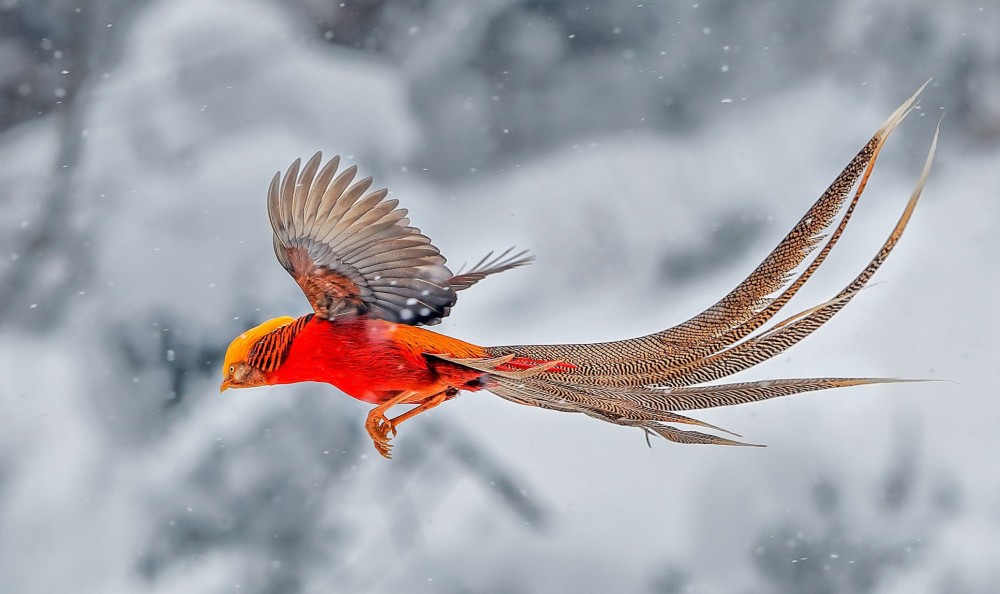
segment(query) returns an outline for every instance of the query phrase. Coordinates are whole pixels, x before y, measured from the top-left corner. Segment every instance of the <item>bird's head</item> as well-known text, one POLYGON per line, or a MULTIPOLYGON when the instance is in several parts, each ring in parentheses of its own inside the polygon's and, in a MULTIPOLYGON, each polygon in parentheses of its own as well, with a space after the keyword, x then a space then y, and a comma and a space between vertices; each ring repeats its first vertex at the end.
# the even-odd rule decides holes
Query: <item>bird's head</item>
POLYGON ((233 340, 227 349, 222 370, 224 379, 220 387, 220 393, 230 388, 240 388, 260 386, 268 383, 265 372, 261 369, 249 364, 247 360, 252 348, 265 336, 276 329, 296 321, 293 317, 284 316, 269 320, 245 332, 233 340))

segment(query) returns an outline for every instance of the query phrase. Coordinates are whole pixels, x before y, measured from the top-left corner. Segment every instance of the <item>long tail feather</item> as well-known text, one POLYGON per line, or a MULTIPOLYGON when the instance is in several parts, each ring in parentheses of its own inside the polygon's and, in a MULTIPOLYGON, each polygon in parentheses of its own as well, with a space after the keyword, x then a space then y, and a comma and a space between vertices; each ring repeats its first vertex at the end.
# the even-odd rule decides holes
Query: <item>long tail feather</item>
MULTIPOLYGON (((573 408, 557 410, 577 411, 588 407, 631 420, 650 420, 695 425, 724 432, 740 437, 737 433, 674 412, 661 401, 644 399, 645 392, 629 395, 623 392, 600 392, 577 386, 572 386, 546 381, 527 381, 532 377, 559 363, 554 362, 520 371, 506 371, 498 369, 510 363, 511 356, 488 359, 453 357, 441 354, 428 354, 432 357, 490 374, 491 380, 487 388, 493 391, 493 386, 503 386, 510 390, 515 391, 527 400, 521 404, 544 402, 554 403, 559 406, 566 405, 573 408)), ((663 395, 662 390, 655 395, 663 395)))
POLYGON ((685 365, 675 367, 661 376, 662 383, 673 385, 687 385, 718 379, 749 368, 786 350, 809 335, 828 321, 856 296, 885 261, 900 239, 912 215, 926 182, 937 146, 938 130, 936 130, 921 175, 899 220, 877 254, 855 279, 825 305, 798 319, 783 322, 762 334, 721 352, 685 365))
POLYGON ((677 388, 659 388, 655 387, 620 389, 600 389, 586 388, 588 393, 610 398, 627 399, 636 408, 643 410, 667 409, 673 411, 697 410, 757 402, 774 398, 821 390, 864 385, 929 381, 891 378, 788 378, 727 384, 688 386, 677 388))
POLYGON ((694 431, 679 430, 661 423, 676 423, 696 425, 736 435, 729 431, 691 418, 673 413, 651 414, 642 415, 616 405, 608 406, 590 399, 590 404, 580 403, 587 398, 581 394, 577 394, 571 401, 563 395, 553 394, 540 385, 524 383, 506 378, 499 378, 487 388, 495 394, 515 403, 564 412, 582 413, 594 418, 614 424, 641 428, 648 433, 653 433, 672 441, 680 443, 690 443, 751 446, 755 445, 694 431))
POLYGON ((745 326, 754 319, 762 325, 797 292, 823 262, 843 232, 866 185, 879 153, 890 135, 912 109, 926 82, 891 115, 864 147, 782 241, 751 275, 716 304, 692 319, 659 334, 659 339, 665 342, 697 343, 708 337, 717 337, 737 326, 745 326), (791 271, 801 263, 822 239, 822 234, 831 224, 859 177, 860 181, 854 197, 840 224, 814 262, 777 299, 767 300, 768 296, 785 284, 791 271), (769 306, 763 310, 748 305, 767 302, 769 306))
POLYGON ((926 381, 888 378, 809 378, 770 380, 720 385, 695 386, 672 389, 653 388, 622 390, 595 390, 591 388, 572 388, 538 379, 522 381, 509 378, 495 378, 487 388, 490 392, 516 403, 565 412, 578 412, 613 424, 640 427, 677 443, 708 443, 720 445, 755 445, 697 432, 677 430, 662 423, 670 423, 695 425, 740 436, 730 431, 671 411, 702 409, 756 402, 773 398, 820 390, 864 385, 926 381))
MULTIPOLYGON (((727 339, 694 347, 682 353, 661 352, 659 359, 644 356, 621 360, 601 365, 581 365, 559 374, 557 381, 573 384, 602 386, 689 385, 719 379, 749 368, 786 350, 816 330, 835 315, 864 287, 895 247, 907 225, 925 184, 936 150, 939 131, 935 131, 922 173, 900 218, 882 247, 865 269, 832 300, 788 318, 761 334, 726 349, 730 337, 734 343, 753 331, 759 322, 756 318, 729 333, 727 339)), ((845 225, 843 221, 831 239, 837 237, 845 225)), ((779 308, 761 314, 771 317, 779 308)), ((786 293, 779 298, 787 303, 786 293)), ((798 289, 794 284, 786 292, 798 289)), ((810 268, 818 266, 814 260, 810 268)), ((811 273, 808 268, 803 274, 811 273)))
POLYGON ((831 225, 856 182, 862 181, 840 226, 845 227, 864 188, 875 159, 888 137, 912 109, 926 82, 892 114, 789 233, 750 276, 717 303, 688 321, 654 334, 626 340, 590 344, 526 345, 495 347, 491 350, 496 354, 516 353, 521 356, 543 359, 561 359, 573 362, 583 375, 592 375, 587 368, 594 365, 609 365, 646 359, 662 359, 667 356, 675 357, 694 345, 717 338, 742 327, 741 337, 760 327, 778 311, 801 287, 822 263, 844 230, 838 227, 814 263, 801 274, 783 294, 776 298, 768 297, 792 281, 791 271, 802 263, 822 240, 824 231, 831 225))
MULTIPOLYGON (((826 323, 863 289, 897 244, 910 219, 928 177, 938 141, 940 123, 934 133, 924 167, 899 220, 875 256, 861 272, 833 298, 763 329, 821 266, 847 227, 886 139, 912 109, 923 85, 910 99, 902 103, 786 237, 748 278, 713 306, 682 324, 644 337, 606 343, 491 347, 484 358, 466 359, 437 355, 432 356, 482 372, 485 389, 517 403, 566 412, 577 412, 615 424, 642 428, 647 436, 654 434, 674 442, 728 445, 754 445, 695 431, 681 431, 668 424, 686 424, 729 433, 725 430, 676 412, 741 404, 812 391, 853 386, 922 380, 879 378, 813 378, 781 379, 723 384, 704 384, 749 368, 784 351, 826 323), (854 195, 829 237, 823 237, 855 187, 854 195), (808 265, 796 275, 792 273, 820 244, 824 244, 808 265)), ((502 268, 524 256, 505 253, 496 258, 486 257, 466 274, 492 273, 494 267, 502 268)))

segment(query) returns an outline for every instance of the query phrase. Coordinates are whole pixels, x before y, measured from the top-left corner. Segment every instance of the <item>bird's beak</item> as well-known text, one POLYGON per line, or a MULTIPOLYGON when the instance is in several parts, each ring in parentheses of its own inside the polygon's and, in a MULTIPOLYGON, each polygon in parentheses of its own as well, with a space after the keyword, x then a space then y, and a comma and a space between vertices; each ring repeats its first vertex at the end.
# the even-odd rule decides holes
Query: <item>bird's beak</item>
POLYGON ((224 392, 230 388, 231 386, 231 380, 229 379, 225 379, 220 386, 220 393, 224 392))

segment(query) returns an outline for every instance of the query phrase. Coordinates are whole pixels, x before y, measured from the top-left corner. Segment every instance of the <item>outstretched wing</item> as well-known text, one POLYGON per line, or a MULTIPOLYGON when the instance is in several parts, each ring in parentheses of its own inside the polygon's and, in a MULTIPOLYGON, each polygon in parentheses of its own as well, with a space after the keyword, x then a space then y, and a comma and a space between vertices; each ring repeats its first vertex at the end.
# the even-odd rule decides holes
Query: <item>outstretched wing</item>
POLYGON ((348 167, 338 174, 339 156, 332 157, 320 171, 322 153, 318 152, 300 169, 300 160, 296 160, 282 177, 280 172, 274 175, 268 193, 268 211, 274 234, 274 250, 279 261, 299 284, 318 316, 329 319, 339 316, 363 315, 411 325, 435 324, 448 315, 457 298, 456 291, 466 289, 487 276, 529 263, 532 259, 523 252, 508 257, 509 250, 493 260, 486 258, 470 271, 456 276, 445 265, 446 259, 420 230, 409 225, 406 209, 397 208, 398 200, 386 199, 387 189, 368 191, 372 177, 355 181, 357 166, 348 167))
POLYGON ((457 291, 467 289, 487 276, 529 264, 534 261, 534 257, 525 250, 512 254, 514 248, 509 248, 502 253, 494 257, 494 252, 490 252, 468 271, 464 271, 464 267, 454 276, 449 280, 449 284, 453 290, 457 291))
POLYGON ((397 208, 398 200, 386 199, 387 189, 368 191, 372 177, 355 181, 357 166, 350 166, 338 174, 339 156, 335 156, 319 171, 322 154, 317 152, 300 171, 300 161, 296 160, 283 176, 275 174, 268 193, 268 211, 274 234, 274 248, 278 259, 301 287, 318 316, 330 319, 339 316, 363 315, 408 324, 435 324, 445 317, 456 300, 456 294, 449 284, 452 275, 439 251, 419 229, 409 226, 406 209, 397 208))

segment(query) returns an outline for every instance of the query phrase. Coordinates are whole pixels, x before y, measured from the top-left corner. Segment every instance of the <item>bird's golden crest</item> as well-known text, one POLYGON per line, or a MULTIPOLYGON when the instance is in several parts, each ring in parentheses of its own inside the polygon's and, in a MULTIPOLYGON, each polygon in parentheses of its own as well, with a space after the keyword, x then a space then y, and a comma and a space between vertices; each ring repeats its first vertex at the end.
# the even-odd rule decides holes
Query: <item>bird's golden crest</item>
POLYGON ((295 318, 288 316, 282 316, 267 321, 246 331, 233 340, 227 349, 222 370, 224 378, 231 376, 230 367, 245 361, 251 348, 264 336, 279 328, 295 322, 295 318))

